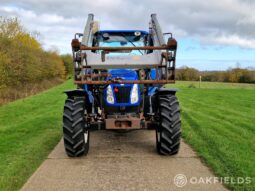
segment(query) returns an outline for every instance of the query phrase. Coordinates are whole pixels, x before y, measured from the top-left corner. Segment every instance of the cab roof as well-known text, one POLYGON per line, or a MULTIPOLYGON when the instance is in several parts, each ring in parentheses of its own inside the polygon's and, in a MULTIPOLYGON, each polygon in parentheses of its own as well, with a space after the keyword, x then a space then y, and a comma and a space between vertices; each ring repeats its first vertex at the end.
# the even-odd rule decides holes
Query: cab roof
POLYGON ((98 33, 128 33, 141 32, 141 34, 145 34, 144 35, 148 34, 148 32, 143 30, 99 30, 98 33))

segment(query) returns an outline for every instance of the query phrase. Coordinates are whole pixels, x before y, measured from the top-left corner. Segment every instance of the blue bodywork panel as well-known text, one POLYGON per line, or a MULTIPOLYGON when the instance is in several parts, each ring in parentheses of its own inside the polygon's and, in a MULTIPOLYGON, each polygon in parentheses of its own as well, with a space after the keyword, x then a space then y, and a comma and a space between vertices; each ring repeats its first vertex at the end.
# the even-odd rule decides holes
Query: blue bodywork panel
MULTIPOLYGON (((138 102, 131 104, 131 96, 130 96, 129 97, 129 101, 125 103, 117 103, 116 98, 116 97, 114 90, 115 86, 117 89, 121 87, 124 88, 130 88, 130 95, 132 90, 134 85, 132 84, 112 84, 108 86, 111 86, 113 92, 114 98, 114 104, 111 104, 107 102, 106 97, 106 93, 107 89, 105 87, 104 93, 104 97, 105 105, 112 106, 135 106, 140 104, 140 88, 138 88, 138 93, 139 97, 138 98, 138 102)), ((111 77, 108 77, 107 80, 109 80, 112 78, 120 78, 124 80, 138 80, 138 76, 136 72, 137 71, 135 71, 128 69, 111 69, 108 71, 111 75, 111 77)))
POLYGON ((111 75, 111 77, 108 77, 107 80, 110 80, 112 78, 122 78, 124 80, 138 80, 138 76, 136 72, 137 71, 135 71, 128 69, 109 69, 108 71, 111 75))
POLYGON ((88 90, 88 85, 84 84, 86 85, 82 85, 84 86, 84 90, 87 94, 89 99, 89 102, 92 103, 94 98, 92 92, 88 90))

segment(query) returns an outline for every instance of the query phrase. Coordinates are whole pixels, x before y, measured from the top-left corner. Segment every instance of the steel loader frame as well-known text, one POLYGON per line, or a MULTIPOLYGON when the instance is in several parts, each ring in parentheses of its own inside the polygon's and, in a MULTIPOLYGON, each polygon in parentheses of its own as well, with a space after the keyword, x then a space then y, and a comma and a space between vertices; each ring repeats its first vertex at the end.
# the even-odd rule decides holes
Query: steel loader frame
POLYGON ((164 38, 164 37, 157 19, 156 14, 152 14, 149 29, 149 37, 154 42, 153 45, 138 47, 93 47, 91 46, 93 38, 94 15, 90 13, 83 34, 79 33, 76 33, 74 38, 71 43, 73 52, 75 76, 75 84, 103 85, 106 84, 167 84, 175 82, 175 68, 177 45, 177 41, 173 38, 171 33, 164 33, 171 35, 166 44, 164 38), (105 79, 111 75, 104 71, 111 68, 130 68, 148 69, 155 68, 157 76, 155 80, 150 80, 142 79, 130 81, 126 81, 119 79, 113 79, 106 81, 105 79), (106 58, 106 53, 117 51, 124 51, 127 50, 144 50, 151 51, 151 53, 145 55, 128 57, 124 56, 120 56, 116 58, 106 58), (92 52, 97 50, 101 50, 101 56, 92 52), (77 37, 82 37, 82 41, 80 43, 77 37))

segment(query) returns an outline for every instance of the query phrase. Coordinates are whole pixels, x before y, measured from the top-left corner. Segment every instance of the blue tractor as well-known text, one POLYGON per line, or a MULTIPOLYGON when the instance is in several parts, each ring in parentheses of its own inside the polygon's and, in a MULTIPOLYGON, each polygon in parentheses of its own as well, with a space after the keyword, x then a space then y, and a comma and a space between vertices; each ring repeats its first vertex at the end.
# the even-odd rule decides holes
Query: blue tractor
POLYGON ((64 144, 67 155, 71 157, 75 157, 87 154, 89 149, 90 132, 96 130, 101 130, 128 131, 140 129, 151 129, 156 131, 156 148, 159 154, 166 155, 172 155, 177 154, 180 146, 181 126, 179 103, 175 95, 177 90, 164 87, 164 84, 175 83, 175 66, 177 43, 170 32, 163 34, 160 27, 155 14, 152 13, 148 31, 136 30, 99 30, 98 24, 94 20, 94 15, 90 13, 83 33, 76 33, 74 38, 71 43, 73 52, 74 70, 74 81, 78 89, 66 91, 67 98, 65 102, 63 117, 63 124, 64 144), (170 35, 166 43, 164 35, 170 35))

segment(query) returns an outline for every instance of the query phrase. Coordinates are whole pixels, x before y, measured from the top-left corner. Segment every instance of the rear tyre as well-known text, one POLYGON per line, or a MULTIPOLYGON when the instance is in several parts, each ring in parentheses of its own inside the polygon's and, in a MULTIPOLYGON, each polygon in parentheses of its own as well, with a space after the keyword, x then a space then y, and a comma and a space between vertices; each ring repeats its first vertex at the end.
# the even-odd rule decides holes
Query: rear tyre
POLYGON ((180 145, 181 131, 181 127, 180 110, 179 103, 175 95, 160 95, 159 98, 159 110, 160 124, 158 128, 156 130, 156 145, 158 153, 162 155, 173 155, 178 153, 180 145))
POLYGON ((63 132, 64 144, 65 150, 68 156, 72 157, 76 157, 87 154, 89 149, 89 130, 85 129, 86 122, 84 117, 85 107, 84 97, 68 97, 65 103, 63 117, 63 132))

